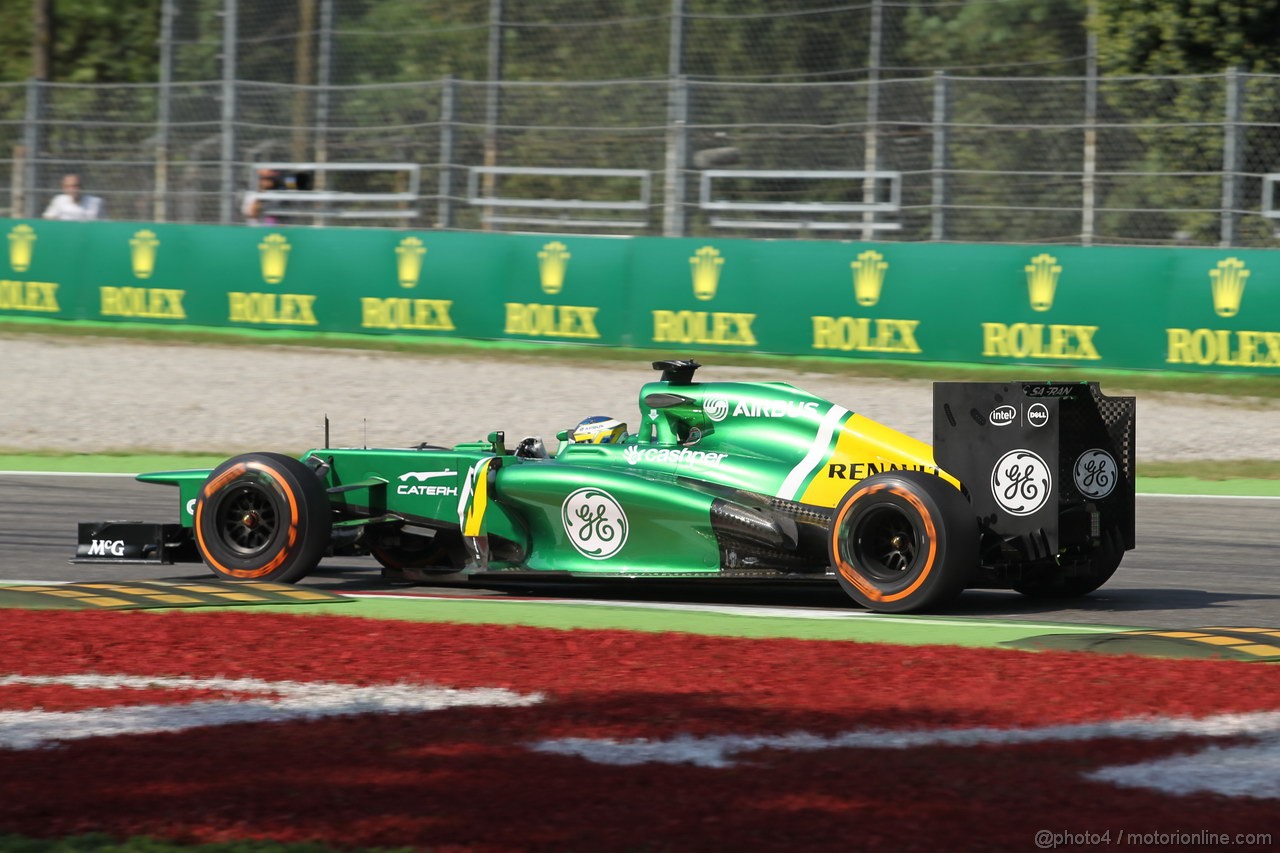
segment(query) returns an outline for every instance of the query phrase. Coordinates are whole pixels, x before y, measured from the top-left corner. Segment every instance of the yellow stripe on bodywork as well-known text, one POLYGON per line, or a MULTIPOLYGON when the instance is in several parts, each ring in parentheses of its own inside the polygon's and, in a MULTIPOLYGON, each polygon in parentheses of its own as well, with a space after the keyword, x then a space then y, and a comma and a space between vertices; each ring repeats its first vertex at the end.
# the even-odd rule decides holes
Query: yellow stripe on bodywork
POLYGON ((493 458, 488 458, 473 466, 469 475, 470 494, 466 501, 462 522, 463 535, 473 537, 481 535, 484 516, 488 504, 487 487, 488 474, 493 458))
POLYGON ((819 467, 797 500, 806 504, 833 508, 857 482, 874 473, 890 470, 925 470, 938 475, 959 488, 958 480, 937 468, 930 445, 878 423, 862 415, 854 414, 840 424, 835 448, 819 467))

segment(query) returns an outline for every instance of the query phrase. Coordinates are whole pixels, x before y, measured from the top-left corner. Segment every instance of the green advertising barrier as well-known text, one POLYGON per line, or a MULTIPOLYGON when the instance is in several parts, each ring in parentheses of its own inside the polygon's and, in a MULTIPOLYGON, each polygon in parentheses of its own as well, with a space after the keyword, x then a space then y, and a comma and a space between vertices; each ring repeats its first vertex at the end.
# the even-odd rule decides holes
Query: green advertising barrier
POLYGON ((745 351, 858 358, 1274 373, 1280 371, 1280 253, 1267 250, 1181 249, 592 237, 302 228, 267 228, 0 220, 7 237, 7 267, 0 267, 0 316, 257 329, 542 341, 633 346, 683 352, 694 350, 745 351))

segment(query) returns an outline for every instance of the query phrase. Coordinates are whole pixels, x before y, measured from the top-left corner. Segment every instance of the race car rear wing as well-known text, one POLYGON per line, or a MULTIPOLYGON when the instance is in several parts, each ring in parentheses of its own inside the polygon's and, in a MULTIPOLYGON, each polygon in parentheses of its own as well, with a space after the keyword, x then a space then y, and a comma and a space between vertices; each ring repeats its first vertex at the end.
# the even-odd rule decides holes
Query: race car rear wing
POLYGON ((983 530, 1017 544, 1027 559, 1049 558, 1062 548, 1118 534, 1126 550, 1134 548, 1136 398, 1104 396, 1096 382, 1016 382, 939 382, 934 385, 934 455, 940 467, 957 477, 966 489, 983 530))

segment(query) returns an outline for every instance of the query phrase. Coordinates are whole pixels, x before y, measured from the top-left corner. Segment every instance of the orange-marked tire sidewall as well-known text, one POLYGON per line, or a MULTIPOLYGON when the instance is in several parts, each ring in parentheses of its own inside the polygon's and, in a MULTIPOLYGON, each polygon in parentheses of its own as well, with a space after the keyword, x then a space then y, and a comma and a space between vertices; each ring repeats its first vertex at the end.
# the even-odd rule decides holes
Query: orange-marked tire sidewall
POLYGON ((244 580, 258 580, 272 576, 284 566, 294 552, 300 536, 300 520, 298 496, 289 482, 269 466, 257 461, 240 461, 231 465, 225 470, 210 478, 202 488, 196 506, 194 528, 198 549, 206 562, 216 573, 226 577, 244 580), (227 561, 218 559, 206 540, 205 515, 206 505, 227 488, 247 478, 268 484, 271 492, 280 497, 288 509, 289 522, 284 532, 284 541, 263 565, 250 568, 244 568, 226 565, 227 561))
POLYGON ((901 601, 915 594, 929 579, 937 561, 938 544, 937 529, 931 509, 913 492, 900 486, 876 484, 854 493, 854 497, 842 505, 831 530, 832 542, 837 572, 869 600, 880 603, 892 603, 901 601), (900 501, 913 512, 926 549, 922 557, 917 557, 917 564, 923 559, 923 564, 913 568, 909 583, 903 588, 887 591, 865 576, 850 560, 844 547, 847 537, 843 535, 846 524, 857 520, 857 514, 862 508, 861 500, 873 493, 900 501))

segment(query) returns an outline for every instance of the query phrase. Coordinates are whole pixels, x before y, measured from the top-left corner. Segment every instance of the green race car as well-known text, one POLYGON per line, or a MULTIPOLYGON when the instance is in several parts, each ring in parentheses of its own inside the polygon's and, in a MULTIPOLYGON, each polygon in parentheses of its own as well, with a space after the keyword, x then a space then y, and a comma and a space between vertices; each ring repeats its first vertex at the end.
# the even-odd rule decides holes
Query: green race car
POLYGON ((449 448, 424 445, 406 449, 320 448, 297 458, 269 452, 236 456, 214 469, 145 473, 137 479, 179 487, 179 523, 101 522, 80 524, 77 560, 163 563, 201 560, 224 579, 289 582, 302 578, 326 556, 372 554, 390 578, 420 581, 467 578, 476 583, 542 577, 833 579, 858 603, 877 612, 905 612, 938 607, 966 588, 1011 588, 1036 596, 1078 596, 1107 581, 1134 543, 1134 398, 1104 396, 1094 382, 935 383, 933 447, 784 383, 695 382, 696 361, 655 361, 662 378, 641 387, 639 429, 600 416, 562 433, 554 456, 534 437, 508 451, 502 432, 449 448))

